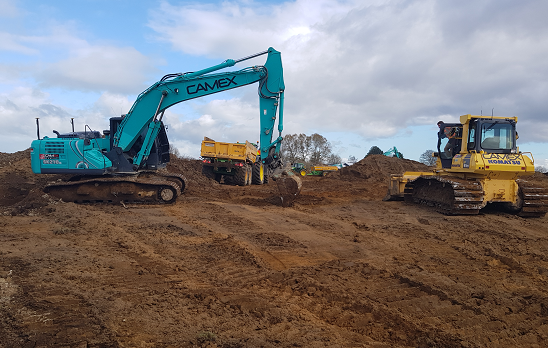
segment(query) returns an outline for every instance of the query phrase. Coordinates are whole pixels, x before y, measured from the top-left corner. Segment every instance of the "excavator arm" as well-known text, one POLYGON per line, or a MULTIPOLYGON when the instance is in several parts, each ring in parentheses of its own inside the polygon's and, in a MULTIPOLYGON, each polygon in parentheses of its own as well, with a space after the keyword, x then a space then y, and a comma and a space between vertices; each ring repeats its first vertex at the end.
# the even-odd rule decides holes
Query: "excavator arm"
POLYGON ((167 75, 159 81, 140 94, 130 110, 121 123, 113 139, 113 148, 119 148, 118 153, 126 153, 133 148, 135 155, 132 160, 133 167, 136 171, 149 155, 160 128, 163 115, 166 109, 180 102, 232 89, 259 82, 260 112, 260 140, 261 160, 268 165, 279 165, 279 155, 282 138, 281 133, 283 129, 283 93, 285 88, 283 78, 283 71, 280 53, 272 48, 254 55, 237 60, 228 60, 215 66, 195 72, 182 74, 173 74, 167 75), (211 74, 215 71, 233 66, 237 63, 264 54, 268 54, 267 60, 264 66, 255 66, 232 72, 211 74), (275 122, 278 117, 279 136, 272 142, 275 122), (136 142, 146 129, 146 135, 143 141, 136 142))

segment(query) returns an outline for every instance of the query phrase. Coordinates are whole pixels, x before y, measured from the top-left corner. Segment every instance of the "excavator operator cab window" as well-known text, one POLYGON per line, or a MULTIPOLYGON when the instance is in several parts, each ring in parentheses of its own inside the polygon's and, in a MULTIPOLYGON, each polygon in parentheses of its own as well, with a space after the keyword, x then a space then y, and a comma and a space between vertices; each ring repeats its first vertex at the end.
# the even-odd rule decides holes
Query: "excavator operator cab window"
POLYGON ((481 124, 480 143, 481 149, 489 153, 510 153, 515 147, 515 133, 514 126, 512 123, 501 121, 496 121, 492 122, 485 122, 481 124))

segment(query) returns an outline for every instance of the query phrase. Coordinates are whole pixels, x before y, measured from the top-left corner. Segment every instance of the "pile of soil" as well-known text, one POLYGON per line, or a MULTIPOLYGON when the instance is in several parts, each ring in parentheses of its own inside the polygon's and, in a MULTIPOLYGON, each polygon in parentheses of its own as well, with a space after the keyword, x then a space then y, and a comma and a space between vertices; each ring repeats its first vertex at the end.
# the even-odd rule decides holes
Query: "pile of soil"
POLYGON ((382 155, 370 155, 350 166, 342 168, 340 171, 342 177, 347 180, 352 180, 356 178, 367 180, 371 183, 380 183, 385 181, 389 178, 391 174, 402 174, 406 171, 426 172, 430 172, 433 168, 422 163, 406 159, 401 159, 394 157, 390 157, 382 155))
POLYGON ((49 182, 67 179, 67 175, 36 175, 32 172, 30 156, 30 149, 13 153, 0 153, 0 214, 6 215, 29 214, 34 214, 38 211, 54 201, 49 196, 44 194, 43 189, 49 182))
POLYGON ((307 176, 304 178, 303 191, 298 201, 301 204, 312 201, 315 204, 330 204, 338 199, 347 199, 348 192, 357 200, 372 200, 381 199, 386 195, 389 179, 391 174, 401 174, 407 171, 420 171, 429 172, 433 169, 417 161, 379 155, 370 155, 350 166, 345 167, 338 171, 329 173, 324 177, 313 177, 307 176), (314 199, 309 199, 312 195, 314 199))

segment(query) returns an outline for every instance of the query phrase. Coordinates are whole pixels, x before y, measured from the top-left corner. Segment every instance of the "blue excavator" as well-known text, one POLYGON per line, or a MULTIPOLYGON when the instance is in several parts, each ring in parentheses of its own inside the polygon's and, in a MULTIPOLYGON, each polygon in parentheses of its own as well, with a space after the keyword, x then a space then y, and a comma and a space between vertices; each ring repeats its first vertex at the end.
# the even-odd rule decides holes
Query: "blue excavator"
POLYGON ((403 155, 399 152, 395 146, 394 146, 387 151, 382 154, 385 156, 392 157, 403 158, 403 155))
POLYGON ((183 175, 162 170, 170 160, 168 137, 162 120, 166 109, 178 103, 258 82, 258 92, 260 100, 260 156, 254 168, 277 181, 282 199, 286 203, 291 202, 299 193, 302 185, 300 179, 284 168, 280 153, 283 125, 284 82, 281 54, 271 47, 266 51, 236 60, 229 59, 220 64, 194 72, 168 74, 140 94, 127 114, 110 118, 110 128, 101 133, 86 126, 84 131, 65 133, 54 132, 57 136, 40 138, 40 130, 37 118, 38 139, 31 143, 31 163, 33 172, 37 174, 73 174, 71 179, 47 185, 45 191, 65 201, 82 203, 113 202, 173 203, 186 187, 186 181, 183 175), (266 63, 236 71, 221 73, 212 73, 263 54, 267 55, 266 63), (278 121, 278 137, 273 137, 276 118, 278 121))

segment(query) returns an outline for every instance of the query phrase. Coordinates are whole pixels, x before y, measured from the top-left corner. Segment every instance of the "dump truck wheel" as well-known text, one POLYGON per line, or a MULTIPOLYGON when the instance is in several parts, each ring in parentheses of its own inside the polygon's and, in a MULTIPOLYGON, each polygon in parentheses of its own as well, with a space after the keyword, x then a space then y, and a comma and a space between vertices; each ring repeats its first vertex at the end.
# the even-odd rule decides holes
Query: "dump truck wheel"
POLYGON ((224 179, 224 183, 227 185, 234 185, 234 176, 232 175, 223 175, 224 179))
POLYGON ((254 163, 252 167, 252 184, 259 185, 265 184, 264 183, 265 179, 264 166, 260 163, 254 163))
POLYGON ((235 169, 234 170, 233 184, 240 186, 245 186, 247 182, 247 165, 242 166, 244 167, 239 167, 235 169))

